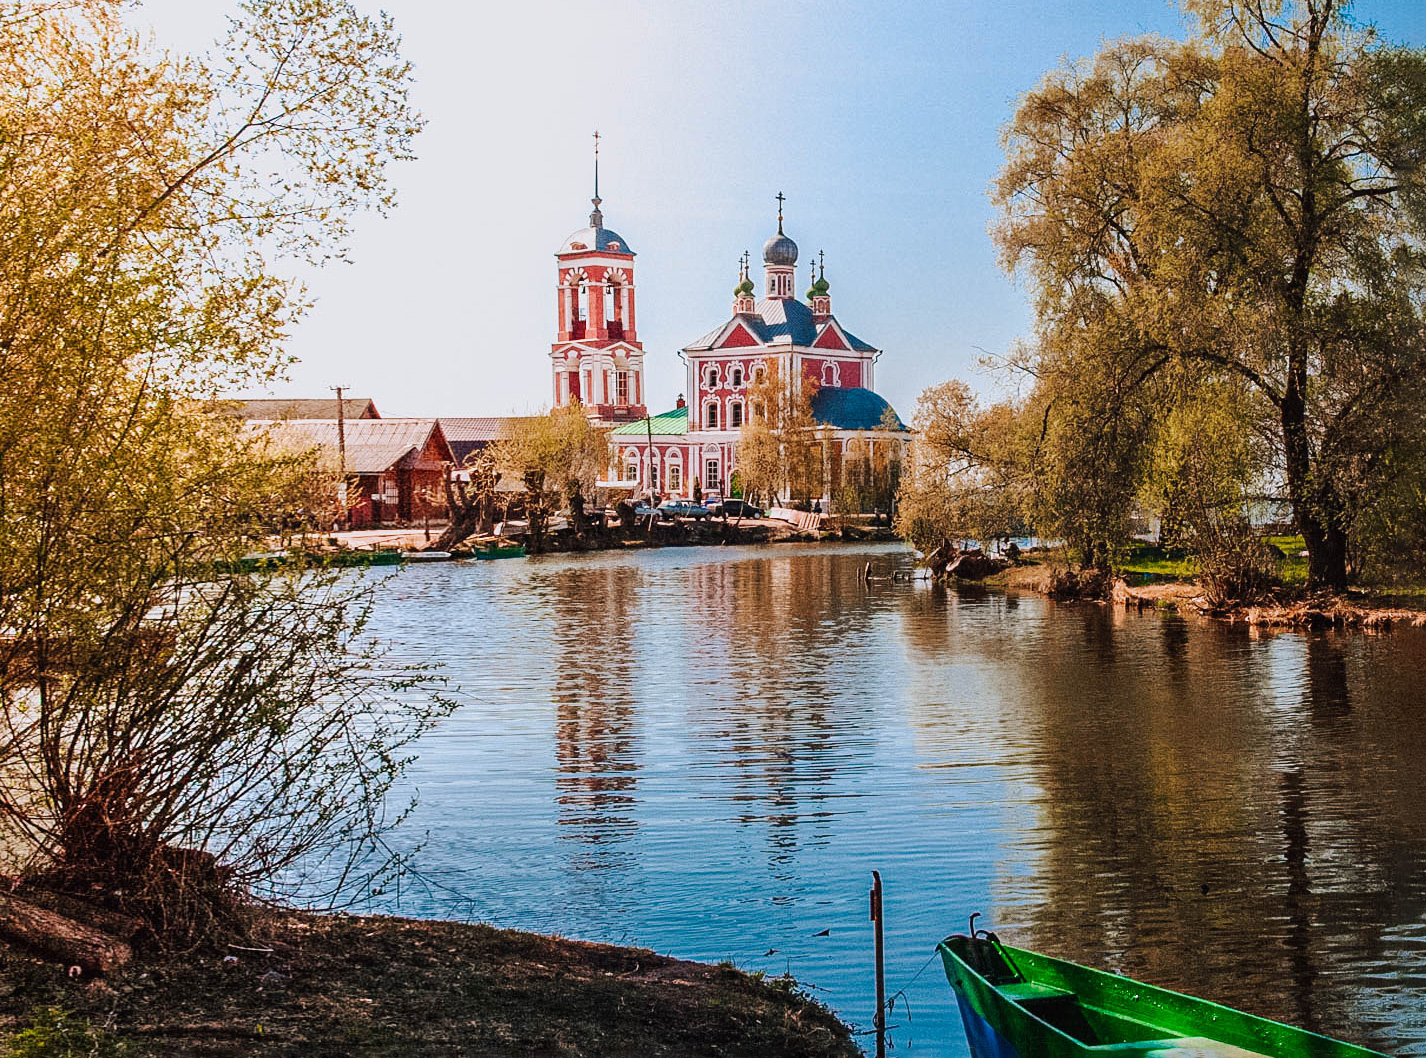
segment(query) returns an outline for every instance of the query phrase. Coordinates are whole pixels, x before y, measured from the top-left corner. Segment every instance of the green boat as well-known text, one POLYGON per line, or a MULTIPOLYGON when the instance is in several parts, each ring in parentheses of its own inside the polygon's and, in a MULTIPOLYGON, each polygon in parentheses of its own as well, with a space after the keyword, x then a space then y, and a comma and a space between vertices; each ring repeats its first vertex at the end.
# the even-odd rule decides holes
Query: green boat
POLYGON ((524 546, 519 544, 510 544, 477 548, 472 551, 473 558, 482 559, 499 559, 523 557, 527 554, 524 546))
POLYGON ((973 1058, 1318 1058, 1386 1058, 1376 1052, 1202 1000, 1001 943, 994 933, 976 929, 972 918, 972 935, 952 935, 938 946, 949 982, 954 990, 973 1058))

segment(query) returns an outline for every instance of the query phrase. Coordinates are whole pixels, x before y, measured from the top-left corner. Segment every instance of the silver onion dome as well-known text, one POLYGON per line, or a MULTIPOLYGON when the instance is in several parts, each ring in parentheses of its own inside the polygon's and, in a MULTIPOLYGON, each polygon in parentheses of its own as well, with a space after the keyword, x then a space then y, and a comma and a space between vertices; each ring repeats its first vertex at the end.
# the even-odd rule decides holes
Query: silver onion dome
POLYGON ((779 233, 768 240, 763 246, 763 259, 766 265, 794 266, 798 258, 798 247, 794 241, 779 230, 779 233))

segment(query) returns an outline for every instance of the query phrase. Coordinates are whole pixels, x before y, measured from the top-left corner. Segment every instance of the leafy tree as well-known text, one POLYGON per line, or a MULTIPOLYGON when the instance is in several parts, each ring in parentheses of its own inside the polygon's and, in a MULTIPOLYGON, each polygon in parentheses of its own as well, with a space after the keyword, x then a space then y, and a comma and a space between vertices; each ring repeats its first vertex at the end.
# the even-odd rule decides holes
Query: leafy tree
POLYGON ((280 276, 283 260, 338 256, 354 213, 391 202, 384 167, 407 153, 418 123, 405 102, 409 74, 389 20, 362 16, 342 0, 249 0, 211 60, 155 53, 122 26, 118 2, 75 0, 54 4, 0 3, 0 494, 0 871, 105 900, 146 918, 163 938, 182 940, 239 921, 246 892, 321 894, 320 878, 339 890, 353 865, 379 863, 379 830, 401 813, 385 804, 405 747, 442 709, 413 672, 387 666, 361 637, 368 592, 333 572, 271 578, 231 573, 316 471, 299 457, 262 450, 233 418, 207 410, 218 390, 268 380, 284 368, 283 337, 304 306, 299 285, 280 276))
POLYGON ((814 378, 788 379, 775 363, 761 370, 748 388, 747 404, 750 414, 741 429, 738 447, 739 477, 746 494, 756 502, 775 501, 780 495, 809 507, 813 497, 822 495, 824 457, 810 403, 819 385, 814 378))
POLYGON ((590 527, 585 508, 586 496, 592 493, 599 477, 610 465, 611 454, 608 431, 593 426, 581 404, 573 404, 553 409, 546 415, 523 420, 501 454, 501 460, 523 479, 531 550, 538 552, 544 548, 546 529, 550 516, 564 505, 568 510, 577 541, 582 540, 590 527))
MULTIPOLYGON (((1354 514, 1378 503, 1391 473, 1381 453, 1402 450, 1402 405, 1416 399, 1426 366, 1419 301, 1422 273, 1422 154, 1426 149, 1426 59, 1419 51, 1390 47, 1348 20, 1338 0, 1190 0, 1200 33, 1187 43, 1142 39, 1111 43, 1095 59, 1056 70, 1023 99, 1006 133, 1008 155, 995 192, 1003 217, 997 235, 1008 267, 1026 267, 1034 283, 1047 366, 1068 365, 1088 416, 1111 415, 1164 372, 1179 370, 1245 385, 1256 399, 1245 410, 1240 430, 1270 439, 1268 471, 1281 480, 1309 550, 1310 582, 1339 590, 1346 585, 1354 514)), ((1111 448, 1136 439, 1108 436, 1111 448)))
POLYGON ((982 409, 968 386, 957 379, 926 389, 919 398, 913 422, 917 432, 910 472, 900 482, 896 523, 899 532, 920 551, 931 557, 932 568, 944 568, 963 541, 976 540, 985 543, 1022 533, 1031 493, 1031 466, 1021 434, 1021 411, 1008 402, 982 409))

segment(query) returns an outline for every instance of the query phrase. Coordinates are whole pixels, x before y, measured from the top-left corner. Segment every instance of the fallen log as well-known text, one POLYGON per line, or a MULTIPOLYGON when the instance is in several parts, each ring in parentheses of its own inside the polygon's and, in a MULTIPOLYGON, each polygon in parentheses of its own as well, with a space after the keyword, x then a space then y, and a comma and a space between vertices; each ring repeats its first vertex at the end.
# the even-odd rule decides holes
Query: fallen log
POLYGON ((147 928, 141 920, 125 914, 97 906, 82 899, 40 888, 26 887, 16 892, 12 886, 11 896, 94 928, 125 942, 131 942, 147 928))
POLYGON ((129 945, 102 931, 8 894, 0 893, 0 935, 68 966, 77 966, 88 972, 106 972, 128 963, 133 955, 129 945))

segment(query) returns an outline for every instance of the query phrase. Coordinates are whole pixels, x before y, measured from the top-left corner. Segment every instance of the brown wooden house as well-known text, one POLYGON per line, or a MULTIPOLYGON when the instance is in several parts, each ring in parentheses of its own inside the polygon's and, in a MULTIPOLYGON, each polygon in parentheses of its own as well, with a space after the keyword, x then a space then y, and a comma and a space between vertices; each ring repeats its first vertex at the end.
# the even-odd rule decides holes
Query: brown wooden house
POLYGON ((445 480, 455 460, 439 421, 433 418, 346 419, 339 439, 339 423, 334 419, 251 420, 252 428, 265 430, 280 444, 290 449, 317 448, 333 468, 344 464, 350 527, 360 528, 446 517, 445 480))

